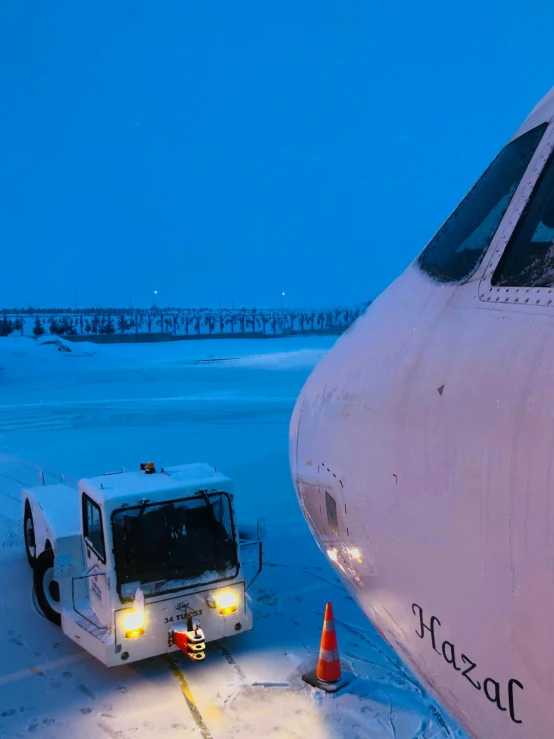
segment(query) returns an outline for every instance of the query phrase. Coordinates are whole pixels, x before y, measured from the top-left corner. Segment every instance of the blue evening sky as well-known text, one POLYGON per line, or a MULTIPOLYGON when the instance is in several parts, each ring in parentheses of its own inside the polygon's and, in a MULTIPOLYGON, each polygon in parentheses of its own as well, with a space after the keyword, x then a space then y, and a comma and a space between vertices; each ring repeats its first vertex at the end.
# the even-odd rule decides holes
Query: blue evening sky
POLYGON ((394 0, 196 0, 6 0, 0 4, 1 157, 0 162, 0 306, 124 305, 151 306, 157 288, 159 305, 280 305, 282 291, 289 306, 349 304, 375 297, 412 260, 538 100, 554 83, 554 4, 541 0, 394 0))

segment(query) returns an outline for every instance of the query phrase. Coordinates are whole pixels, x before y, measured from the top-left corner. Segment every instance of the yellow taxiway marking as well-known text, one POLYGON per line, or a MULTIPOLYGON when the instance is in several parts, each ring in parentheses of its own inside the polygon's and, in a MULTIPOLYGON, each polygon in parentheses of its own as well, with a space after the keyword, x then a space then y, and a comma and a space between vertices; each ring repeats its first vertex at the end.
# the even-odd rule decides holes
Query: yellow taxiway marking
POLYGON ((0 675, 0 686, 17 680, 26 678, 34 674, 39 675, 49 670, 86 659, 90 656, 87 652, 83 652, 57 659, 39 666, 32 666, 18 670, 6 675, 0 675))
POLYGON ((167 653, 164 657, 171 671, 179 683, 185 700, 193 718, 201 733, 202 739, 213 739, 212 735, 207 726, 197 705, 184 675, 176 663, 167 653))
MULTIPOLYGON (((40 665, 32 665, 5 675, 0 675, 0 686, 35 675, 41 675, 45 672, 90 658, 89 654, 85 651, 63 657, 40 665)), ((171 671, 178 682, 188 707, 194 720, 200 731, 202 739, 214 739, 199 709, 184 675, 170 655, 165 655, 165 659, 171 671)), ((223 717, 218 707, 210 703, 205 707, 211 719, 220 722, 223 717)))

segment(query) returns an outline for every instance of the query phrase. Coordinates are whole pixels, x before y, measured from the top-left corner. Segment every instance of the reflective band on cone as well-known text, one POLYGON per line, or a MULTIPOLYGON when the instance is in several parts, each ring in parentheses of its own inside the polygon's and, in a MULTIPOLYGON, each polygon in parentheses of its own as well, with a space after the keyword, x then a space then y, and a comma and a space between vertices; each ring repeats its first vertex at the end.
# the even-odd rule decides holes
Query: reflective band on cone
POLYGON ((341 668, 336 634, 332 606, 329 601, 326 606, 319 656, 316 673, 317 680, 330 683, 337 682, 341 677, 341 668))

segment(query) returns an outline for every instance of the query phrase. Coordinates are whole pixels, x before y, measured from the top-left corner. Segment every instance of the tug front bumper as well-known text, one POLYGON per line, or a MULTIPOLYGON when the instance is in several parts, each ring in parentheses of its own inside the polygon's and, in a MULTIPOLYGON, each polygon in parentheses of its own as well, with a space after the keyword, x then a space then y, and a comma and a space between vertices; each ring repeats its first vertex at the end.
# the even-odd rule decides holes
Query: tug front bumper
POLYGON ((144 612, 144 624, 139 633, 129 629, 128 612, 133 609, 119 609, 115 615, 114 644, 102 661, 106 664, 113 665, 133 662, 182 649, 193 661, 202 661, 205 643, 233 636, 252 629, 252 613, 247 606, 244 594, 244 583, 234 583, 223 588, 184 594, 174 597, 146 601, 144 612), (236 601, 231 602, 230 591, 236 592, 236 601), (197 636, 193 637, 189 632, 193 632, 197 626, 197 636))

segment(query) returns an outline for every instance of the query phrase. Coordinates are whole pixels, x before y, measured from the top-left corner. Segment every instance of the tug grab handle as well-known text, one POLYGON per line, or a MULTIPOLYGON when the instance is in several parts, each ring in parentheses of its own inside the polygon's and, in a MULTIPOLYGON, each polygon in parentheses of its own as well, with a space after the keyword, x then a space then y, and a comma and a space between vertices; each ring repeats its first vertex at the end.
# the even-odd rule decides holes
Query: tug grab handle
POLYGON ((249 583, 245 585, 245 591, 248 591, 251 586, 257 578, 261 572, 263 567, 262 548, 262 541, 241 541, 241 548, 245 548, 251 546, 258 546, 258 565, 257 569, 249 583))

